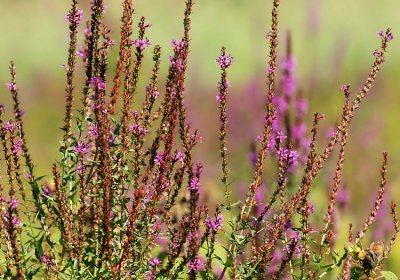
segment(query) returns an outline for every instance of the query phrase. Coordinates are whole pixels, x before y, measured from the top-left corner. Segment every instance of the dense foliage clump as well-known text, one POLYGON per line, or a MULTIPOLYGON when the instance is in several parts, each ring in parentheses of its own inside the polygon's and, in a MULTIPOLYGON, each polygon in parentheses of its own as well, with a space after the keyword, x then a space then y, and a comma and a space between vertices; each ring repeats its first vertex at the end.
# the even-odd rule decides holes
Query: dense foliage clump
POLYGON ((216 61, 221 73, 216 96, 220 111, 219 141, 221 161, 221 186, 226 198, 213 209, 202 196, 201 178, 203 166, 195 160, 193 151, 200 139, 199 131, 191 127, 187 119, 185 103, 185 80, 188 62, 193 1, 187 0, 184 15, 182 38, 171 42, 173 53, 169 58, 169 69, 165 87, 158 84, 162 48, 157 44, 152 49, 153 65, 148 86, 142 91, 137 82, 148 74, 141 72, 143 60, 153 45, 146 36, 146 30, 152 26, 144 18, 140 18, 137 28, 133 27, 134 13, 133 0, 124 0, 119 42, 119 56, 112 77, 108 65, 108 55, 114 44, 104 18, 105 4, 103 0, 92 0, 90 18, 86 23, 83 48, 78 48, 78 28, 84 19, 84 12, 78 8, 77 0, 72 0, 72 7, 67 16, 70 39, 66 70, 64 135, 60 147, 60 159, 52 166, 52 181, 46 181, 35 173, 35 167, 27 146, 14 62, 10 66, 11 79, 7 86, 13 100, 12 118, 8 119, 4 107, 0 107, 0 132, 4 177, 0 185, 0 229, 1 233, 0 274, 1 279, 316 279, 334 277, 342 279, 382 278, 398 279, 392 272, 382 270, 381 266, 390 253, 399 230, 395 202, 390 203, 394 234, 385 245, 382 240, 365 241, 365 236, 371 224, 375 221, 387 187, 388 153, 383 154, 380 185, 373 207, 358 231, 354 231, 352 225, 343 225, 335 216, 344 192, 342 177, 349 126, 361 103, 370 91, 384 62, 388 44, 394 38, 390 29, 379 32, 380 46, 374 52, 373 65, 363 86, 354 93, 348 84, 342 87, 344 101, 337 125, 321 153, 317 151, 318 127, 324 115, 315 112, 309 137, 304 117, 308 110, 307 99, 296 90, 296 61, 291 51, 289 34, 286 55, 278 62, 279 0, 273 0, 271 29, 267 35, 269 50, 266 74, 265 114, 263 133, 252 146, 251 157, 253 176, 243 200, 238 200, 230 181, 229 166, 236 163, 229 161, 227 148, 229 97, 228 70, 235 60, 224 47, 216 61), (315 179, 336 150, 338 157, 326 212, 317 214, 310 199, 315 179), (340 244, 336 239, 338 228, 349 227, 348 244, 340 244), (81 64, 86 75, 84 85, 76 84, 75 75, 81 64), (270 170, 277 170, 275 175, 265 174, 266 161, 270 170), (80 101, 75 102, 77 91, 80 101))

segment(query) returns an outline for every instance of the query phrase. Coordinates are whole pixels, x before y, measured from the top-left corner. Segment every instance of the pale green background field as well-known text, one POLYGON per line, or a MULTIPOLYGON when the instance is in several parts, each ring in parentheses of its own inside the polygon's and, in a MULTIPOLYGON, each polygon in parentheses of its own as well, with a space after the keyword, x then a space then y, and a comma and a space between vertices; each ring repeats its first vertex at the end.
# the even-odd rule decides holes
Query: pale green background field
MULTIPOLYGON (((342 83, 351 83, 356 89, 366 76, 373 59, 372 52, 380 44, 375 32, 386 27, 392 27, 395 39, 390 46, 387 61, 371 95, 353 123, 345 174, 345 180, 353 192, 349 219, 364 218, 370 203, 370 198, 379 182, 380 153, 386 149, 391 155, 389 172, 391 196, 400 202, 400 140, 400 2, 396 0, 294 0, 281 2, 281 30, 291 30, 293 36, 294 52, 298 61, 299 85, 310 99, 312 112, 317 111, 327 114, 327 125, 335 120, 342 100, 338 90, 342 83)), ((48 175, 52 160, 57 159, 58 141, 61 131, 57 128, 62 127, 64 72, 60 65, 66 62, 67 24, 64 17, 69 7, 69 0, 0 0, 0 102, 8 104, 9 99, 4 85, 8 78, 7 66, 10 59, 16 60, 23 107, 26 111, 25 119, 32 152, 40 173, 48 175)), ((270 24, 270 0, 197 0, 192 21, 192 41, 188 89, 188 105, 193 111, 191 118, 193 125, 200 128, 204 135, 204 143, 200 149, 203 153, 202 160, 215 163, 217 152, 215 126, 209 126, 218 119, 208 112, 216 112, 215 95, 218 72, 215 61, 221 46, 225 45, 235 58, 235 63, 230 72, 233 94, 247 96, 242 92, 252 80, 262 81, 268 51, 265 36, 270 24)), ((164 49, 162 71, 166 71, 170 39, 180 37, 182 29, 183 0, 136 0, 136 20, 143 14, 154 24, 148 35, 152 42, 161 44, 164 49)), ((238 162, 233 176, 236 181, 247 180, 249 172, 244 175, 247 144, 255 135, 236 135, 232 137, 233 160, 238 162)), ((120 1, 107 1, 108 8, 107 19, 116 39, 119 30, 120 1)), ((399 274, 400 246, 391 262, 394 270, 399 274)), ((207 172, 210 176, 218 174, 212 171, 217 167, 212 163, 207 172)), ((329 179, 319 179, 321 187, 329 186, 329 179)), ((246 109, 243 114, 250 114, 252 109, 246 109)), ((331 171, 323 173, 331 177, 331 171)), ((317 190, 317 196, 325 192, 317 190)))

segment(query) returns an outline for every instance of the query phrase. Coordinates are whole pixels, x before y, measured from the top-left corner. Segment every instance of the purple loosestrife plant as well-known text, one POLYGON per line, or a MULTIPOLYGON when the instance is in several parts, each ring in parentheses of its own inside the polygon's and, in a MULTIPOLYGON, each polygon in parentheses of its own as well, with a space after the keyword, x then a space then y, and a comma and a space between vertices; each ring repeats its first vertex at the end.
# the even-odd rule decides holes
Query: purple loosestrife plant
POLYGON ((191 127, 187 120, 185 98, 189 91, 185 84, 191 40, 190 34, 193 0, 186 0, 182 37, 171 42, 172 51, 165 86, 161 85, 159 75, 162 51, 159 45, 150 44, 145 31, 152 26, 142 17, 135 29, 133 24, 135 11, 133 0, 124 0, 117 61, 115 71, 110 70, 108 57, 114 44, 105 20, 105 0, 92 0, 87 15, 83 47, 77 48, 78 28, 85 18, 77 0, 72 0, 72 6, 66 17, 69 27, 69 44, 66 71, 64 133, 60 149, 60 157, 51 170, 52 180, 46 181, 37 174, 27 146, 14 62, 10 64, 10 81, 4 89, 10 91, 13 119, 6 119, 4 106, 0 106, 0 137, 5 179, 0 181, 0 279, 317 279, 337 277, 344 279, 381 278, 398 279, 393 273, 380 269, 392 250, 399 231, 396 203, 390 203, 390 217, 393 224, 393 233, 386 245, 380 240, 365 241, 370 225, 382 216, 378 210, 382 207, 387 187, 388 154, 384 152, 380 186, 372 208, 358 232, 350 224, 348 244, 339 244, 336 238, 338 228, 348 228, 336 218, 338 206, 343 210, 349 196, 342 177, 350 124, 363 100, 370 91, 384 62, 388 44, 394 38, 390 29, 378 32, 381 45, 374 52, 372 68, 363 86, 354 93, 348 84, 343 86, 344 102, 336 127, 321 153, 317 152, 319 125, 324 116, 315 112, 309 137, 305 120, 308 109, 308 101, 298 88, 295 70, 297 63, 291 49, 291 37, 288 33, 286 54, 279 60, 279 0, 273 0, 271 31, 266 35, 269 42, 266 76, 265 113, 262 135, 252 149, 253 177, 244 200, 235 201, 228 168, 229 156, 227 142, 230 125, 228 118, 230 83, 228 77, 230 67, 234 67, 233 58, 224 47, 216 61, 221 74, 216 98, 220 111, 219 142, 221 161, 221 178, 225 201, 220 201, 213 210, 203 197, 202 166, 194 157, 194 150, 201 138, 199 132, 191 127), (325 216, 315 210, 310 197, 317 177, 336 149, 339 153, 325 216), (81 86, 75 80, 77 56, 82 57, 85 80, 81 86), (153 56, 152 73, 142 73, 145 55, 153 56), (276 174, 265 173, 267 157, 276 167, 276 174), (149 74, 151 78, 144 90, 137 83, 149 74), (141 93, 144 97, 142 104, 138 104, 141 93), (295 177, 302 173, 302 179, 298 182, 295 177), (81 103, 74 102, 78 93, 81 103))

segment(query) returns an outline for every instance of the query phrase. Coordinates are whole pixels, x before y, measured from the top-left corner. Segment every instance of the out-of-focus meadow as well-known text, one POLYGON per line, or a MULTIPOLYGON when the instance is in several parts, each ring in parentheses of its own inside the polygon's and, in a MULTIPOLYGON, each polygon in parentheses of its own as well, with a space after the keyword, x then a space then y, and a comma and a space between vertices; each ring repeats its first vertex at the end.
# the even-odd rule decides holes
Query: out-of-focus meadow
MULTIPOLYGON (((284 53, 286 31, 292 33, 293 53, 297 59, 297 86, 310 101, 309 121, 315 111, 327 114, 320 137, 320 143, 326 143, 328 131, 338 117, 342 104, 343 97, 339 90, 342 84, 349 83, 356 89, 366 77, 373 60, 373 51, 381 42, 375 32, 386 27, 392 27, 395 39, 390 46, 382 72, 379 76, 375 87, 352 124, 346 162, 344 179, 351 193, 349 214, 339 218, 344 222, 353 222, 357 229, 367 215, 379 183, 379 171, 382 151, 387 150, 390 156, 388 200, 390 196, 400 202, 400 175, 399 171, 400 159, 399 93, 400 89, 400 2, 396 0, 379 1, 367 0, 307 0, 303 1, 282 1, 281 12, 281 58, 284 53)), ((234 66, 228 70, 232 86, 229 105, 230 127, 228 134, 231 176, 234 186, 248 183, 252 174, 248 156, 250 144, 262 130, 264 78, 268 48, 265 36, 270 24, 270 1, 254 0, 198 0, 195 7, 192 26, 192 42, 187 89, 187 106, 193 127, 199 128, 203 137, 203 143, 197 150, 197 160, 203 161, 206 168, 206 176, 203 180, 205 187, 214 190, 208 197, 216 202, 223 197, 215 189, 219 187, 218 114, 218 105, 215 101, 219 72, 215 60, 223 44, 235 59, 234 66)), ((16 62, 29 144, 39 172, 44 175, 49 175, 52 162, 58 157, 58 148, 64 111, 63 106, 65 71, 60 65, 65 64, 68 38, 67 23, 64 18, 69 6, 69 1, 40 0, 25 1, 17 0, 0 0, 0 33, 2 37, 0 45, 0 86, 8 82, 8 63, 11 58, 16 62)), ((164 48, 162 70, 166 72, 171 39, 180 37, 184 0, 136 0, 136 22, 142 14, 154 24, 149 33, 149 39, 153 44, 158 43, 164 48)), ((328 168, 319 176, 315 189, 314 203, 318 206, 325 202, 333 175, 335 161, 331 160, 328 168)), ((107 17, 114 37, 118 41, 121 1, 108 1, 107 17)), ((391 259, 391 269, 400 274, 400 267, 393 265, 400 262, 400 245, 391 259)), ((5 85, 0 89, 1 103, 10 104, 5 85)), ((384 228, 386 222, 382 219, 375 228, 384 228)), ((151 64, 147 63, 142 72, 149 73, 151 64)), ((113 53, 114 59, 117 54, 117 46, 113 53)))

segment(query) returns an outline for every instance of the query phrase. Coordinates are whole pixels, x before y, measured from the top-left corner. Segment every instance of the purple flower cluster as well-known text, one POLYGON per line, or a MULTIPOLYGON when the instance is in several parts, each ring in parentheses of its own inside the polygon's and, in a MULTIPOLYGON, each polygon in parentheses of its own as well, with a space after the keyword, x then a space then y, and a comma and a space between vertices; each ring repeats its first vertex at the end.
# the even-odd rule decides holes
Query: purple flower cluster
POLYGON ((51 196, 52 194, 52 193, 51 189, 47 186, 46 185, 43 189, 43 192, 45 196, 51 196))
POLYGON ((191 260, 187 263, 188 272, 196 272, 200 270, 204 269, 204 263, 200 258, 196 258, 191 260))
POLYGON ((377 32, 377 35, 383 39, 384 40, 388 42, 393 40, 394 38, 393 34, 388 30, 388 31, 381 30, 377 32))
POLYGON ((82 175, 83 174, 84 166, 80 160, 77 165, 77 168, 76 169, 79 175, 82 175))
POLYGON ((146 279, 148 280, 152 280, 156 279, 156 276, 154 272, 152 271, 147 271, 146 274, 146 279))
POLYGON ((283 162, 287 162, 288 166, 295 165, 296 165, 298 161, 298 156, 299 158, 297 151, 290 149, 284 148, 280 148, 277 152, 278 155, 283 162))
POLYGON ((16 198, 12 198, 9 202, 9 204, 10 208, 16 210, 18 207, 19 203, 17 199, 16 198))
MULTIPOLYGON (((222 102, 225 98, 225 96, 224 95, 220 93, 221 94, 216 95, 216 101, 218 102, 222 102)), ((230 81, 226 79, 223 84, 220 85, 226 88, 230 88, 231 86, 231 85, 230 81)))
POLYGON ((13 227, 18 227, 20 224, 20 220, 18 216, 12 213, 10 218, 10 212, 8 211, 4 211, 3 215, 4 223, 7 226, 5 227, 9 227, 11 226, 10 223, 10 221, 13 227))
POLYGON ((307 131, 307 128, 305 124, 303 123, 297 123, 299 124, 295 124, 291 129, 292 137, 296 140, 301 140, 303 138, 307 131))
POLYGON ((199 178, 195 177, 191 180, 191 181, 189 185, 189 189, 191 190, 198 191, 200 188, 200 183, 199 178))
POLYGON ((274 66, 269 66, 267 70, 268 75, 271 75, 275 73, 276 67, 274 66))
POLYGON ((78 142, 76 146, 73 149, 75 153, 82 155, 86 154, 89 150, 90 149, 89 145, 82 142, 78 142))
POLYGON ((82 22, 84 13, 83 14, 83 10, 78 9, 75 14, 71 14, 71 12, 68 13, 65 17, 65 19, 71 23, 71 24, 78 25, 82 22))
POLYGON ((154 99, 154 100, 158 98, 160 93, 158 92, 160 91, 155 90, 151 90, 153 89, 149 86, 146 86, 146 93, 150 93, 151 91, 151 95, 154 99))
POLYGON ((293 254, 294 259, 295 258, 300 256, 302 252, 303 248, 301 244, 298 244, 298 243, 300 239, 300 233, 297 231, 296 230, 291 238, 291 239, 282 250, 285 255, 283 257, 284 260, 288 260, 286 259, 289 255, 293 254))
POLYGON ((154 257, 156 258, 152 258, 149 262, 149 265, 153 267, 158 266, 162 263, 161 261, 158 257, 154 257))
POLYGON ((304 118, 308 110, 308 100, 298 95, 294 102, 295 114, 296 118, 294 123, 291 128, 292 140, 294 143, 296 148, 300 154, 302 163, 306 161, 306 155, 307 155, 310 143, 310 139, 307 135, 307 127, 304 122, 304 118))
POLYGON ((305 163, 307 159, 307 155, 309 147, 310 141, 309 137, 307 135, 307 127, 304 122, 304 118, 308 111, 308 100, 299 93, 296 93, 297 84, 295 73, 297 62, 295 58, 289 54, 281 63, 282 73, 280 77, 280 85, 273 99, 273 104, 275 108, 275 115, 272 121, 272 136, 268 143, 268 148, 269 150, 277 153, 281 158, 289 155, 288 162, 291 167, 288 171, 293 172, 296 170, 297 162, 305 163), (278 134, 283 132, 287 137, 287 144, 277 139, 278 134), (293 151, 289 152, 285 150, 278 151, 279 146, 287 147, 291 143, 293 151), (293 153, 295 149, 298 153, 293 153), (295 118, 291 118, 293 114, 295 118), (281 144, 277 147, 277 143, 281 144))
POLYGON ((229 54, 224 54, 220 56, 216 59, 216 61, 221 69, 226 69, 230 66, 232 65, 233 61, 233 57, 229 54))
POLYGON ((102 78, 98 77, 92 77, 89 82, 91 86, 97 87, 96 88, 100 91, 105 90, 106 86, 106 84, 104 80, 102 78))
POLYGON ((295 105, 295 112, 297 117, 301 117, 308 113, 309 103, 307 99, 302 97, 298 97, 296 100, 295 105))
POLYGON ((88 135, 92 138, 96 139, 98 136, 98 125, 95 123, 91 123, 91 124, 88 130, 88 135))
POLYGON ((86 28, 85 26, 84 33, 85 37, 88 37, 89 36, 91 32, 91 29, 88 25, 86 28))
POLYGON ((182 163, 184 162, 185 157, 184 153, 180 152, 182 151, 177 151, 175 154, 175 160, 176 160, 182 163))
POLYGON ((143 51, 151 45, 149 39, 147 38, 145 39, 141 39, 143 40, 137 39, 132 41, 132 45, 136 46, 141 51, 143 51))
POLYGON ((343 187, 339 189, 337 196, 337 202, 339 209, 344 210, 345 210, 349 202, 350 198, 350 193, 347 188, 348 187, 344 186, 343 187))
POLYGON ((18 156, 20 156, 22 154, 22 150, 23 142, 21 139, 17 139, 13 145, 12 148, 13 153, 17 155, 18 156))
POLYGON ((285 73, 286 74, 282 76, 282 89, 285 95, 290 96, 292 96, 296 88, 296 78, 294 74, 295 69, 297 65, 297 62, 294 57, 290 56, 283 60, 281 65, 282 69, 285 73))
POLYGON ((86 55, 85 50, 81 49, 79 49, 79 51, 78 49, 76 53, 79 57, 84 58, 85 58, 86 55))
POLYGON ((171 40, 171 45, 175 51, 179 52, 183 50, 185 46, 185 42, 181 40, 182 41, 176 41, 178 40, 175 39, 171 40))
POLYGON ((205 224, 206 224, 208 229, 212 232, 217 232, 220 228, 221 230, 223 220, 223 216, 222 214, 218 214, 215 220, 210 217, 205 220, 205 224))
POLYGON ((273 253, 271 262, 267 269, 268 274, 271 275, 275 274, 278 270, 280 264, 283 258, 283 254, 280 248, 276 248, 273 253))
POLYGON ((373 53, 373 56, 377 58, 379 57, 383 57, 381 58, 384 59, 382 52, 382 50, 380 49, 375 49, 373 53))
MULTIPOLYGON (((280 115, 285 114, 288 110, 289 105, 287 99, 283 96, 275 96, 273 100, 273 103, 275 107, 276 111, 276 113, 280 115)), ((275 125, 276 129, 279 127, 277 121, 275 121, 275 125)))
POLYGON ((14 129, 15 125, 15 124, 9 121, 7 121, 3 126, 3 127, 5 130, 10 132, 14 129))
POLYGON ((185 46, 185 42, 184 41, 180 41, 172 40, 171 43, 172 49, 173 47, 174 53, 175 55, 169 57, 169 61, 174 68, 178 71, 176 72, 182 72, 184 68, 184 63, 180 55, 180 53, 184 50, 185 46))
POLYGON ((143 136, 147 135, 147 134, 149 131, 150 130, 144 127, 141 127, 137 124, 131 124, 129 128, 135 135, 139 136, 143 136))
MULTIPOLYGON (((178 41, 174 39, 174 40, 171 41, 171 45, 174 51, 174 55, 169 56, 168 60, 171 64, 172 69, 171 67, 170 71, 173 69, 177 74, 178 76, 185 68, 183 57, 186 44, 183 40, 179 41, 178 41)), ((175 92, 174 91, 173 96, 175 96, 175 92)), ((184 87, 182 90, 185 91, 184 87)))
POLYGON ((164 154, 160 153, 158 153, 155 158, 154 161, 155 164, 157 165, 161 165, 164 161, 164 154))
POLYGON ((350 85, 346 84, 345 84, 341 86, 341 90, 343 93, 347 93, 350 89, 350 85))
POLYGON ((174 59, 174 57, 172 56, 169 57, 169 61, 177 70, 177 71, 181 72, 182 71, 184 67, 182 59, 174 59))
MULTIPOLYGON (((273 117, 272 124, 273 133, 268 143, 268 149, 271 151, 275 151, 281 158, 289 155, 289 163, 294 166, 297 162, 298 155, 292 151, 290 152, 286 150, 275 150, 281 146, 287 146, 287 144, 293 144, 295 149, 299 151, 303 150, 308 142, 304 141, 307 128, 302 121, 303 116, 308 112, 308 101, 300 96, 294 96, 296 89, 296 82, 295 71, 297 64, 296 60, 291 54, 281 61, 282 74, 280 80, 280 87, 273 99, 273 104, 275 108, 275 116, 273 117), (292 107, 295 118, 293 123, 288 124, 287 121, 291 112, 289 112, 292 107), (288 138, 288 143, 284 144, 284 139, 288 138), (289 135, 290 138, 287 137, 282 135, 289 135)), ((268 69, 268 74, 271 75, 276 69, 273 67, 268 69)))
POLYGON ((7 89, 11 91, 16 91, 17 88, 15 84, 13 83, 6 83, 7 89))
POLYGON ((45 266, 49 267, 54 265, 54 262, 51 256, 47 255, 42 255, 41 257, 40 255, 40 260, 45 266))

